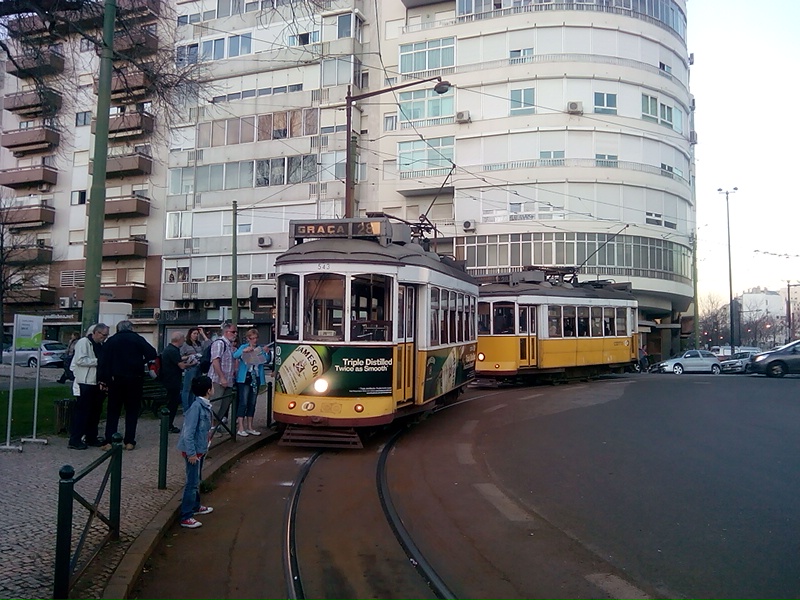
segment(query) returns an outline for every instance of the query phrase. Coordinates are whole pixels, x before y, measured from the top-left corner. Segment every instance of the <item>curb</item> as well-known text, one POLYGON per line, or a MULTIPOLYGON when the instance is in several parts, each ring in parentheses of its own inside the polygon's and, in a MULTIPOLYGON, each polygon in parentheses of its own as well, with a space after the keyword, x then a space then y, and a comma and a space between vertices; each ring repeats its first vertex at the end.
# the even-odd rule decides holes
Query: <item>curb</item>
MULTIPOLYGON (((145 527, 136 538, 128 549, 106 585, 101 596, 104 599, 127 599, 145 564, 154 551, 166 532, 178 518, 183 491, 181 487, 145 527)), ((272 430, 250 443, 235 442, 232 447, 219 456, 210 472, 205 474, 204 481, 213 480, 227 468, 242 457, 262 447, 279 437, 277 432, 272 430)))

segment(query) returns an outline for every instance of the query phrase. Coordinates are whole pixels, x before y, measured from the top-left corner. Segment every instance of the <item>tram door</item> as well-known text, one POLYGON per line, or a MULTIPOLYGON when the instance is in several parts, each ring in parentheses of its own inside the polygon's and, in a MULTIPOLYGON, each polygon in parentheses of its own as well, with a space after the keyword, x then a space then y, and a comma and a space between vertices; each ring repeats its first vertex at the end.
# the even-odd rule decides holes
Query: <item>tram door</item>
POLYGON ((519 352, 519 367, 532 366, 536 366, 537 362, 536 349, 536 306, 518 305, 518 330, 519 352))
POLYGON ((395 367, 395 387, 399 394, 398 404, 403 404, 413 401, 415 381, 416 329, 416 290, 411 286, 400 285, 398 297, 398 332, 397 363, 395 367))

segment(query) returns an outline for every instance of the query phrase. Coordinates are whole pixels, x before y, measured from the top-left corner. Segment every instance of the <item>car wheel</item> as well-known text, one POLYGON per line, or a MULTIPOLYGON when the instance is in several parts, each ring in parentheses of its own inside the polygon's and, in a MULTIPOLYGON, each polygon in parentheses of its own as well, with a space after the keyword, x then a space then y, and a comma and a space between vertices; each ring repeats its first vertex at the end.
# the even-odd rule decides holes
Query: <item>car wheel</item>
POLYGON ((673 373, 677 375, 680 375, 684 373, 684 369, 681 364, 675 364, 673 368, 673 373))
POLYGON ((36 368, 37 366, 37 359, 33 357, 31 357, 28 361, 27 366, 31 368, 36 368))
POLYGON ((782 377, 786 374, 787 370, 785 365, 781 362, 775 362, 768 365, 766 371, 767 376, 772 377, 782 377))
POLYGON ((720 374, 721 370, 720 366, 715 364, 711 366, 711 372, 713 375, 717 375, 720 374))

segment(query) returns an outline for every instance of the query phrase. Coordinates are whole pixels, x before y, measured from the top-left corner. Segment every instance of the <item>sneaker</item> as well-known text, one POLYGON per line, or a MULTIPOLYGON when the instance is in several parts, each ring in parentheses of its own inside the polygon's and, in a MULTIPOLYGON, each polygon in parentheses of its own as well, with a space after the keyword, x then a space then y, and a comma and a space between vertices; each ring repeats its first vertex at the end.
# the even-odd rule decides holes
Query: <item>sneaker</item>
POLYGON ((181 429, 173 425, 169 428, 169 432, 174 434, 176 433, 180 433, 181 429))
POLYGON ((113 444, 107 443, 101 446, 101 450, 106 451, 111 450, 113 444))
POLYGON ((194 515, 204 515, 213 512, 213 507, 207 506, 201 506, 198 510, 194 512, 194 515))
POLYGON ((180 521, 181 527, 190 528, 197 528, 202 526, 202 523, 193 518, 188 518, 190 519, 185 519, 180 521))
POLYGON ((133 444, 127 443, 129 444, 125 444, 125 450, 131 451, 135 449, 135 444, 133 444))
POLYGON ((89 442, 87 442, 87 445, 93 447, 102 447, 105 445, 105 441, 103 439, 100 439, 89 442))
POLYGON ((69 443, 68 446, 69 449, 81 450, 85 450, 89 447, 86 443, 82 442, 78 442, 77 444, 69 443))
POLYGON ((260 436, 261 434, 261 432, 257 430, 246 430, 246 432, 250 435, 256 436, 260 436))
POLYGON ((237 435, 241 437, 248 437, 248 435, 249 435, 247 431, 242 430, 237 432, 237 435))

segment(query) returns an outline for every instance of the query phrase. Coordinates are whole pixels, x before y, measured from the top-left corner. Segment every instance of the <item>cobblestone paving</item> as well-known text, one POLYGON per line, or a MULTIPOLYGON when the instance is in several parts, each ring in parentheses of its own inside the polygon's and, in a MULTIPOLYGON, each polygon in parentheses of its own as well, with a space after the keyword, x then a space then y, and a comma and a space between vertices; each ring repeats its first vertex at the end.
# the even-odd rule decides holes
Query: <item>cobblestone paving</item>
MULTIPOLYGON (((48 444, 23 444, 23 452, 0 451, 0 598, 51 598, 53 591, 59 469, 66 464, 74 466, 76 473, 103 454, 97 447, 82 451, 67 449, 67 437, 50 435, 48 444)), ((161 510, 184 484, 184 462, 175 448, 177 435, 169 435, 167 490, 158 490, 158 463, 159 421, 145 414, 139 421, 136 451, 123 451, 120 542, 111 542, 89 568, 74 591, 73 597, 99 598, 126 550, 157 512, 161 510)), ((104 470, 102 466, 75 486, 90 502, 94 502, 104 470)), ((74 507, 73 550, 87 522, 88 512, 76 502, 74 507)), ((95 525, 88 536, 87 549, 91 549, 106 533, 106 528, 95 525)), ((256 417, 256 424, 265 424, 265 403, 260 400, 256 417)), ((8 387, 8 366, 0 366, 0 386, 8 387)), ((101 503, 106 514, 108 509, 108 488, 101 503)), ((43 375, 52 381, 60 375, 60 371, 43 375)), ((175 423, 181 426, 180 414, 175 423)), ((124 429, 124 416, 119 425, 124 429)), ((15 375, 19 381, 21 368, 15 375)), ((0 410, 7 410, 7 406, 0 406, 0 410)), ((2 443, 6 443, 4 429, 2 443)), ((46 380, 40 385, 50 385, 46 380)), ((0 421, 5 426, 4 415, 0 421)))

